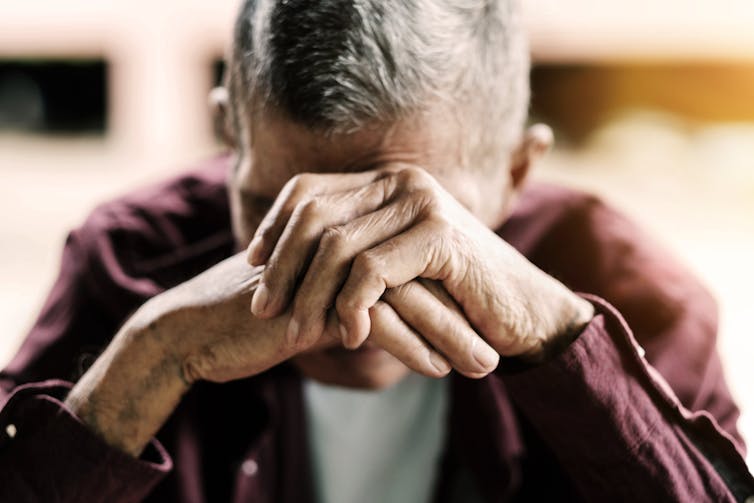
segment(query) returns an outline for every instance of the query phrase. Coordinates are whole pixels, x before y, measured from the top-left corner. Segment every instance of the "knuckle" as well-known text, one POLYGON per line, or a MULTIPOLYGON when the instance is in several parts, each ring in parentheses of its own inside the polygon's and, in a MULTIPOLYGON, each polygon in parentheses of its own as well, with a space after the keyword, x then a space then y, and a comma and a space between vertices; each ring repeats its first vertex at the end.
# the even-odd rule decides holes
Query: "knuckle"
POLYGON ((335 301, 335 307, 339 317, 344 318, 346 317, 358 308, 358 307, 354 298, 339 293, 335 301))
POLYGON ((400 360, 407 366, 413 370, 425 376, 431 376, 431 372, 426 368, 426 364, 424 364, 425 359, 421 353, 421 350, 417 351, 417 349, 412 346, 406 349, 401 354, 400 360))
POLYGON ((265 243, 273 239, 273 224, 266 219, 256 228, 255 234, 255 238, 259 238, 261 241, 265 243))
POLYGON ((458 331, 454 331, 451 336, 454 337, 455 343, 459 349, 459 354, 463 361, 464 367, 468 370, 478 370, 478 365, 474 356, 474 349, 477 344, 481 344, 484 342, 475 337, 469 337, 465 334, 459 334, 458 331))
POLYGON ((282 291, 287 291, 289 282, 285 277, 284 270, 279 257, 275 256, 270 259, 262 274, 262 281, 272 296, 273 296, 282 291))
POLYGON ((477 368, 474 355, 474 348, 477 343, 482 343, 481 339, 468 328, 462 325, 454 314, 447 310, 443 310, 432 314, 434 321, 433 326, 437 336, 444 340, 443 347, 457 364, 464 369, 472 370, 477 368))
POLYGON ((345 250, 348 240, 348 238, 342 226, 331 226, 324 229, 320 242, 320 250, 329 254, 334 254, 339 255, 345 250))
POLYGON ((300 173, 293 176, 288 183, 291 188, 293 193, 299 193, 308 191, 312 184, 313 175, 309 173, 300 173))
POLYGON ((309 223, 318 220, 322 215, 324 210, 322 201, 318 198, 314 198, 309 200, 301 202, 297 205, 295 211, 297 215, 297 220, 298 220, 304 223, 309 223))
POLYGON ((436 326, 441 328, 442 332, 447 339, 454 352, 464 356, 464 358, 473 359, 474 338, 458 321, 458 319, 447 310, 443 310, 442 314, 436 312, 436 326))
POLYGON ((379 173, 381 177, 393 176, 400 172, 401 170, 405 169, 406 165, 399 163, 388 163, 381 166, 374 171, 379 173))
POLYGON ((421 187, 412 191, 411 196, 412 203, 418 207, 424 210, 425 214, 432 215, 440 215, 440 204, 437 196, 437 192, 432 188, 428 187, 421 187))
POLYGON ((283 187, 277 197, 277 201, 283 199, 284 206, 289 207, 301 198, 301 197, 305 192, 301 178, 301 174, 297 174, 288 180, 283 187))
POLYGON ((429 177, 429 174, 422 168, 415 166, 408 166, 399 172, 398 177, 404 187, 411 188, 419 188, 427 185, 429 177))
POLYGON ((357 273, 359 277, 368 277, 379 276, 381 269, 380 259, 372 253, 366 251, 358 254, 355 258, 353 264, 353 270, 357 273))
POLYGON ((428 376, 432 376, 435 372, 431 369, 429 361, 430 361, 430 350, 418 341, 414 341, 408 346, 406 358, 409 366, 421 373, 428 376))
POLYGON ((264 270, 262 274, 261 282, 269 289, 274 290, 277 285, 277 281, 279 266, 279 261, 277 257, 273 255, 268 261, 264 270))

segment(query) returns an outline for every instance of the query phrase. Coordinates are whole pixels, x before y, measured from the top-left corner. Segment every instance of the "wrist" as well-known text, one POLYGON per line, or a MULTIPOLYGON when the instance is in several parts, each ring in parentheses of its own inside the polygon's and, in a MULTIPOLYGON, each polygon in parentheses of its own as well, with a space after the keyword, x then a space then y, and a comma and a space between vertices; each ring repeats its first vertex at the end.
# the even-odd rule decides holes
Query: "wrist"
POLYGON ((591 303, 580 297, 556 280, 552 279, 554 287, 548 295, 541 296, 546 300, 546 306, 543 307, 538 316, 543 327, 543 331, 546 335, 536 350, 520 356, 530 363, 540 363, 550 359, 559 354, 564 350, 575 340, 594 317, 594 309, 591 303))
POLYGON ((548 345, 548 354, 558 353, 570 345, 581 333, 594 317, 594 308, 591 303, 568 290, 568 300, 564 301, 567 306, 563 314, 561 327, 552 338, 548 345))

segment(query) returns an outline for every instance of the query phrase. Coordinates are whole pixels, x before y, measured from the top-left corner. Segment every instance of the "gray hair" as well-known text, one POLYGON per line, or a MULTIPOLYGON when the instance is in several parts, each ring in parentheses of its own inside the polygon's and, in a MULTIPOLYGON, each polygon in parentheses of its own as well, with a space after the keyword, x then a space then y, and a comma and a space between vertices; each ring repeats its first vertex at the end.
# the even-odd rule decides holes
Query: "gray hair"
POLYGON ((237 133, 241 124, 239 114, 247 115, 264 106, 271 106, 291 119, 312 129, 332 133, 346 133, 375 124, 386 124, 445 105, 463 127, 468 163, 499 164, 518 138, 527 116, 529 99, 529 56, 518 1, 511 0, 244 0, 235 26, 229 73, 229 90, 237 133))

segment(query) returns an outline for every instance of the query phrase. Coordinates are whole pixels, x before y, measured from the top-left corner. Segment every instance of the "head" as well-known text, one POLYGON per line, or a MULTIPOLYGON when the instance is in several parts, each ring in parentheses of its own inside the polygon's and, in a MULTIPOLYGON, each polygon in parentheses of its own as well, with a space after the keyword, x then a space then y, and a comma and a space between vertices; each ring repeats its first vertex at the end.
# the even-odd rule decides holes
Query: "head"
MULTIPOLYGON (((240 247, 245 247, 270 204, 290 177, 302 172, 340 172, 365 170, 390 162, 406 162, 422 166, 475 215, 491 227, 500 226, 534 159, 548 149, 550 138, 548 129, 523 130, 528 108, 528 50, 516 0, 249 0, 244 0, 237 19, 226 84, 228 93, 215 93, 218 110, 226 110, 229 137, 238 159, 229 183, 234 231, 240 247)), ((339 349, 300 354, 293 362, 305 375, 326 382, 348 386, 378 388, 392 384, 410 372, 400 362, 381 350, 355 352, 339 349)))

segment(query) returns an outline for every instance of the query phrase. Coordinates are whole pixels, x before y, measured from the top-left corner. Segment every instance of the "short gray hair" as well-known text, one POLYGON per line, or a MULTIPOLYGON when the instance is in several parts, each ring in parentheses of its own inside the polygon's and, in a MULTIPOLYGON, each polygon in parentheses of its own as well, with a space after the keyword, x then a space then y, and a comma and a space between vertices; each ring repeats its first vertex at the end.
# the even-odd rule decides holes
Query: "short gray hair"
POLYGON ((518 0, 244 0, 236 22, 229 71, 229 89, 236 128, 240 130, 240 114, 250 114, 261 106, 271 106, 293 120, 310 128, 328 133, 347 133, 369 125, 390 123, 444 105, 458 118, 463 128, 469 163, 500 163, 518 138, 528 113, 529 93, 529 57, 518 0))

